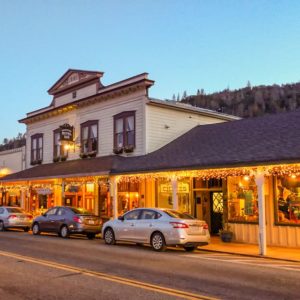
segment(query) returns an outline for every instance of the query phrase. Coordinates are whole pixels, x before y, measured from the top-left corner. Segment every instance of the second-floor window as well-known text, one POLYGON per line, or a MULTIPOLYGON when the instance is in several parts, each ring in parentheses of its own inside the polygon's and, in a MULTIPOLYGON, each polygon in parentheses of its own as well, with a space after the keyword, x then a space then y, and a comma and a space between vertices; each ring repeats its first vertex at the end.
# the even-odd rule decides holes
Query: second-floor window
POLYGON ((31 162, 35 162, 42 161, 43 159, 43 134, 34 134, 36 135, 31 136, 31 162))
POLYGON ((81 125, 81 151, 84 153, 93 152, 97 152, 98 150, 98 121, 96 120, 94 121, 88 121, 82 124, 81 125))
POLYGON ((65 151, 66 152, 63 146, 60 141, 60 129, 56 129, 55 131, 54 129, 54 136, 53 134, 54 141, 53 146, 54 144, 53 151, 53 156, 54 158, 62 156, 64 156, 66 155, 65 151))
POLYGON ((135 146, 135 112, 133 111, 128 111, 114 116, 114 147, 117 148, 128 146, 135 146))

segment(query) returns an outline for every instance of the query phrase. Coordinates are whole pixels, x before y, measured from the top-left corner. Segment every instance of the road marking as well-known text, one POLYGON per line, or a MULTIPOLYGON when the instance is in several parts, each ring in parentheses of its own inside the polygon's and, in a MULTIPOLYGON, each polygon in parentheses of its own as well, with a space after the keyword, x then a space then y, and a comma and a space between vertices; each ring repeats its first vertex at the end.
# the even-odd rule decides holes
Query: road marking
POLYGON ((109 281, 142 289, 156 292, 169 295, 174 296, 185 299, 194 300, 198 299, 203 300, 218 300, 217 298, 201 295, 196 294, 180 290, 164 287, 158 285, 150 284, 145 282, 129 279, 125 277, 116 276, 94 271, 72 266, 62 264, 51 261, 21 255, 3 251, 0 251, 0 255, 3 256, 25 261, 36 264, 58 269, 63 270, 77 274, 81 273, 82 275, 99 278, 109 281))
POLYGON ((228 256, 227 257, 223 256, 222 258, 211 255, 204 256, 204 255, 199 256, 194 254, 187 254, 182 256, 197 259, 201 259, 231 263, 241 264, 255 266, 260 266, 267 267, 284 270, 290 270, 298 272, 300 272, 300 264, 296 263, 292 264, 283 264, 283 262, 273 261, 263 261, 265 260, 258 261, 259 258, 252 258, 254 259, 246 258, 244 259, 240 257, 234 256, 233 257, 228 254, 228 256))

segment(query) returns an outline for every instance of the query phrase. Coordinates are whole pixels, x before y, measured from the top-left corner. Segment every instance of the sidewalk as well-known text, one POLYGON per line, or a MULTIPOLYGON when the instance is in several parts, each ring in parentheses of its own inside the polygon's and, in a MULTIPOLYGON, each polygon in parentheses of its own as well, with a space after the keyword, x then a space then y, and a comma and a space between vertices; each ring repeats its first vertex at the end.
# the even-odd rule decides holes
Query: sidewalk
POLYGON ((213 236, 209 245, 198 248, 204 251, 215 252, 219 252, 226 253, 243 255, 250 256, 270 258, 291 261, 300 262, 300 248, 275 247, 271 246, 267 246, 267 255, 263 256, 259 255, 259 250, 258 245, 254 244, 239 243, 235 242, 225 243, 221 241, 219 237, 215 237, 213 236))

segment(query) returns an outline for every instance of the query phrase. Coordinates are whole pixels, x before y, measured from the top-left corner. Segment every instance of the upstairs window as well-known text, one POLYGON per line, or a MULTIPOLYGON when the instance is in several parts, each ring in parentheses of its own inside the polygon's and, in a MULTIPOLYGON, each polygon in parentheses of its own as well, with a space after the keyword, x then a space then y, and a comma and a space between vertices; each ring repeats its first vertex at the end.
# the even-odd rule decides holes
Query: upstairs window
POLYGON ((124 112, 120 114, 114 116, 114 147, 116 148, 120 148, 128 146, 130 146, 134 147, 135 145, 135 113, 134 111, 130 111, 128 112, 124 112))
POLYGON ((66 155, 65 151, 66 152, 63 146, 60 141, 60 129, 56 129, 54 132, 53 139, 54 137, 54 141, 53 146, 54 144, 53 153, 53 157, 56 158, 61 156, 65 156, 66 155))
POLYGON ((36 134, 32 136, 31 137, 31 163, 35 164, 36 163, 40 163, 43 159, 43 134, 36 134))
POLYGON ((98 152, 98 121, 96 120, 94 121, 88 121, 82 124, 81 125, 81 149, 82 153, 97 152, 98 152))

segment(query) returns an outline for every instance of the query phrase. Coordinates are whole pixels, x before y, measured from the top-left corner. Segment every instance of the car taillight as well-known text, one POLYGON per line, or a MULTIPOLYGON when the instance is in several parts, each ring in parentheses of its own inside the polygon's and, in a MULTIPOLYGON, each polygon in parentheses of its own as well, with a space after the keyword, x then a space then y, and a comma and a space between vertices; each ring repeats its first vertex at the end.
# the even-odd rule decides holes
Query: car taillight
POLYGON ((189 228, 188 224, 179 222, 170 222, 170 223, 173 227, 174 228, 189 228))
POLYGON ((27 215, 28 220, 29 219, 33 219, 33 216, 29 215, 27 215))
POLYGON ((14 219, 18 217, 15 215, 11 215, 7 218, 10 219, 14 219))
POLYGON ((208 229, 208 224, 204 224, 202 225, 203 229, 208 229))
POLYGON ((81 224, 82 223, 82 219, 80 217, 76 216, 74 216, 73 219, 76 223, 80 223, 81 224))

